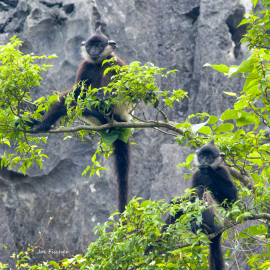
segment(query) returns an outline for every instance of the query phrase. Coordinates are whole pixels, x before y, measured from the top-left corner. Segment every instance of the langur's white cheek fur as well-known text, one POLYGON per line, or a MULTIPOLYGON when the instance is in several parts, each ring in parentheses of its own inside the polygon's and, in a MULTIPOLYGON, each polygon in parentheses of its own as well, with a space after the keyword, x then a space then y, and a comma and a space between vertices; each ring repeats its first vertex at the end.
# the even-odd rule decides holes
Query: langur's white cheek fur
POLYGON ((81 55, 83 59, 90 63, 94 63, 97 64, 101 63, 110 55, 111 55, 114 50, 110 45, 107 45, 104 49, 102 53, 99 55, 98 59, 94 60, 91 58, 87 51, 85 46, 82 46, 81 49, 81 55))
POLYGON ((212 168, 215 169, 220 166, 223 162, 223 158, 219 156, 220 157, 217 157, 213 163, 211 165, 212 168))
POLYGON ((200 165, 198 158, 197 154, 196 156, 195 154, 194 162, 196 166, 200 165))
POLYGON ((97 63, 101 63, 109 56, 107 55, 111 55, 114 50, 110 45, 108 45, 104 48, 103 52, 99 55, 99 58, 94 62, 97 63))
POLYGON ((82 46, 81 49, 81 54, 82 58, 88 62, 92 62, 90 61, 92 60, 86 50, 85 46, 82 46))

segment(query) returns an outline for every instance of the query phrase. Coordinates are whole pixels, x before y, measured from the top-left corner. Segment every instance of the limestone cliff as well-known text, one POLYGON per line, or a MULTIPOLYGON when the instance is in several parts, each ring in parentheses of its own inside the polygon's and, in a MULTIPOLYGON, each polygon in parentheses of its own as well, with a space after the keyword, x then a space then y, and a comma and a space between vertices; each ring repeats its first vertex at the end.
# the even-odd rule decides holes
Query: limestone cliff
MULTIPOLYGON (((218 64, 223 63, 228 65, 239 64, 245 56, 245 48, 238 43, 246 29, 236 27, 250 7, 249 0, 113 0, 48 0, 44 1, 32 0, 2 0, 0 4, 0 43, 5 44, 14 34, 24 41, 21 50, 25 53, 33 52, 38 55, 58 54, 58 57, 51 62, 54 66, 44 76, 42 86, 33 90, 33 96, 38 97, 47 94, 52 90, 64 91, 73 85, 78 65, 82 59, 80 55, 80 44, 92 34, 97 27, 101 25, 104 33, 118 43, 117 54, 127 63, 137 60, 143 63, 152 61, 156 66, 180 70, 177 74, 162 82, 162 89, 182 89, 188 91, 190 98, 166 113, 175 121, 182 121, 188 114, 203 111, 218 115, 229 107, 230 98, 221 91, 238 91, 242 83, 237 79, 228 79, 209 68, 203 68, 204 63, 218 64)), ((0 170, 0 242, 8 246, 8 250, 22 250, 29 243, 33 244, 39 237, 39 231, 43 231, 50 217, 54 218, 44 237, 44 250, 66 250, 71 255, 85 252, 90 241, 97 239, 92 230, 98 222, 104 222, 116 208, 116 184, 111 162, 107 163, 108 171, 103 171, 101 178, 80 175, 90 162, 97 141, 90 141, 86 144, 72 139, 62 141, 57 135, 50 135, 45 150, 50 159, 46 161, 41 171, 38 167, 31 167, 25 176, 5 169, 0 170)), ((154 130, 141 130, 134 133, 133 140, 139 145, 133 146, 130 197, 137 196, 147 198, 168 200, 190 185, 183 179, 183 170, 175 167, 178 163, 183 162, 191 150, 175 145, 174 139, 154 130)), ((59 260, 69 255, 58 255, 46 256, 37 252, 32 257, 36 262, 49 259, 59 260)), ((10 261, 0 244, 0 261, 6 262, 10 261)))

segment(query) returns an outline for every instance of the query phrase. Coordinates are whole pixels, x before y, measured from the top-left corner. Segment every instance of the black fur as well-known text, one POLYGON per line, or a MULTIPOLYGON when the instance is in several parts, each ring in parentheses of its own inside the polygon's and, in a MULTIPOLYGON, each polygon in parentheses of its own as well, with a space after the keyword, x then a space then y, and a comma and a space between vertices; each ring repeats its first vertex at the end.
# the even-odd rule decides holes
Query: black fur
MULTIPOLYGON (((111 64, 107 62, 102 67, 102 62, 106 59, 110 59, 115 56, 117 60, 115 64, 123 67, 126 64, 112 52, 116 46, 115 41, 109 41, 107 37, 101 33, 100 27, 87 41, 82 43, 82 54, 85 59, 79 66, 76 77, 75 85, 84 80, 85 84, 84 87, 86 92, 90 85, 92 89, 106 87, 111 81, 111 77, 116 73, 110 71, 103 77, 104 72, 111 64)), ((129 141, 127 144, 117 139, 114 143, 115 169, 117 176, 119 186, 118 187, 119 211, 122 213, 125 209, 125 205, 127 204, 128 196, 129 169, 130 165, 130 146, 129 141)), ((67 114, 67 108, 65 104, 65 99, 68 93, 74 89, 71 89, 61 94, 59 102, 54 103, 45 116, 42 122, 35 123, 33 130, 37 132, 50 130, 51 127, 58 119, 67 114)), ((108 123, 105 117, 99 112, 98 108, 92 106, 91 110, 85 109, 82 114, 84 120, 89 119, 89 122, 93 125, 100 125, 108 123)), ((81 88, 78 86, 74 92, 74 100, 71 105, 76 107, 76 101, 81 92, 81 88)), ((127 121, 127 115, 118 115, 115 113, 115 119, 120 122, 127 121)), ((100 101, 105 99, 102 88, 96 95, 100 101)))
POLYGON ((218 234, 216 237, 211 240, 213 242, 208 246, 210 247, 209 256, 209 270, 225 270, 224 259, 223 261, 221 246, 221 238, 222 234, 218 234))
POLYGON ((130 161, 130 143, 129 141, 126 143, 118 139, 113 143, 115 158, 115 171, 117 176, 118 184, 118 208, 120 213, 124 212, 126 206, 128 202, 129 179, 130 161))
MULTIPOLYGON (((222 161, 220 150, 215 145, 213 139, 211 142, 197 151, 197 156, 199 163, 199 169, 193 174, 191 188, 196 188, 196 193, 200 200, 203 200, 204 194, 206 189, 210 191, 214 199, 217 203, 222 204, 226 198, 228 203, 237 200, 237 190, 234 183, 225 167, 221 165, 222 161)), ((211 240, 209 258, 209 270, 224 270, 225 268, 221 248, 221 233, 211 240)), ((207 225, 210 229, 210 233, 219 231, 219 227, 214 222, 214 213, 210 210, 208 210, 203 213, 203 223, 207 225)), ((180 211, 175 217, 170 216, 164 221, 168 224, 174 223, 182 214, 180 211)), ((191 201, 196 200, 193 197, 191 201)), ((166 225, 163 230, 168 226, 166 225)), ((222 206, 226 208, 223 204, 222 206)))

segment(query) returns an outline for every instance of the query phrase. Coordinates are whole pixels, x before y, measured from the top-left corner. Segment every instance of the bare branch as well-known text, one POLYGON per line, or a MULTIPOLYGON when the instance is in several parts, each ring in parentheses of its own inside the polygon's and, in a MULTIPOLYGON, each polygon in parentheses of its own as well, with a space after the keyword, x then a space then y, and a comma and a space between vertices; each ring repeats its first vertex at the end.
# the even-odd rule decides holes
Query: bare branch
MULTIPOLYGON (((110 123, 99 126, 94 126, 80 125, 75 127, 65 128, 52 129, 49 131, 45 132, 38 132, 41 133, 57 133, 74 132, 83 130, 94 131, 99 131, 108 129, 116 127, 125 128, 150 128, 161 127, 166 128, 177 133, 181 135, 185 135, 186 134, 186 130, 179 128, 175 127, 176 123, 172 122, 165 122, 148 121, 144 122, 120 122, 110 123)), ((187 138, 191 140, 196 138, 196 136, 191 134, 187 134, 187 138)), ((19 130, 22 132, 34 134, 37 133, 30 130, 24 131, 26 130, 19 130)))
POLYGON ((167 135, 170 135, 175 137, 178 135, 176 134, 175 134, 163 131, 163 130, 156 127, 153 128, 167 135))
MULTIPOLYGON (((212 239, 218 235, 218 234, 222 233, 227 230, 231 228, 232 227, 234 227, 242 222, 241 220, 240 220, 236 222, 232 222, 228 225, 220 229, 218 232, 210 234, 208 238, 211 240, 212 239)), ((256 214, 251 217, 244 217, 242 218, 244 221, 251 220, 265 219, 270 220, 270 214, 264 213, 260 213, 262 214, 256 214)), ((270 246, 270 243, 266 243, 269 244, 270 246)))
MULTIPOLYGON (((239 224, 242 223, 242 220, 240 220, 236 222, 231 222, 229 225, 222 227, 219 231, 215 233, 211 233, 211 234, 207 236, 209 240, 213 239, 214 238, 221 233, 222 233, 227 230, 233 227, 234 227, 239 224)), ((265 219, 270 220, 270 214, 264 213, 260 213, 262 214, 257 214, 250 217, 244 217, 242 218, 244 221, 253 220, 265 219)), ((175 247, 176 249, 181 248, 187 247, 193 244, 185 243, 187 244, 182 244, 178 245, 178 243, 175 247)), ((270 242, 263 242, 266 244, 270 245, 270 242)))
POLYGON ((161 109, 157 108, 158 110, 157 117, 156 115, 157 119, 158 122, 158 114, 161 113, 163 117, 165 122, 168 123, 169 121, 168 117, 164 112, 162 109, 164 108, 164 107, 161 109))

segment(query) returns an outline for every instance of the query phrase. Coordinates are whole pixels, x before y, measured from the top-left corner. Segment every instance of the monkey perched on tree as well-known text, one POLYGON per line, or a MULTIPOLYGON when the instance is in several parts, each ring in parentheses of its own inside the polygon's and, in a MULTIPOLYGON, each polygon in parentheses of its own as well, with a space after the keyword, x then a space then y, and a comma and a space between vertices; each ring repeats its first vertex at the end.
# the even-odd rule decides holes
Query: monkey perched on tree
MULTIPOLYGON (((125 63, 113 53, 116 47, 116 42, 108 39, 101 31, 101 27, 99 27, 94 34, 86 42, 82 42, 82 56, 84 60, 80 65, 77 72, 75 83, 84 82, 84 98, 89 87, 98 89, 107 86, 111 81, 111 77, 115 75, 115 71, 110 71, 103 76, 105 70, 112 65, 108 62, 102 65, 102 62, 106 59, 116 58, 115 65, 124 66, 125 63)), ((117 175, 118 187, 118 208, 121 213, 125 210, 125 206, 128 200, 129 173, 130 167, 130 142, 125 143, 121 140, 117 139, 113 144, 115 160, 115 171, 117 175)), ((33 119, 33 131, 37 132, 44 131, 49 131, 51 127, 58 119, 67 114, 67 107, 65 103, 65 99, 68 93, 74 89, 70 89, 62 94, 59 101, 53 104, 41 122, 33 119)), ((82 119, 92 125, 97 126, 108 123, 107 120, 97 107, 92 106, 90 111, 86 107, 82 113, 82 119)), ((112 108, 111 108, 115 120, 119 122, 126 122, 131 120, 131 116, 128 112, 128 107, 124 104, 120 104, 112 108)), ((74 100, 71 105, 76 106, 77 99, 81 93, 81 87, 77 86, 74 91, 74 100)), ((100 89, 96 95, 100 101, 105 100, 103 89, 100 89)))
MULTIPOLYGON (((211 192, 213 198, 217 203, 222 204, 227 198, 227 202, 231 202, 237 200, 237 189, 226 168, 222 165, 223 161, 223 155, 214 143, 214 138, 209 143, 200 148, 196 153, 196 162, 200 169, 193 174, 191 188, 196 188, 196 193, 200 200, 203 200, 204 195, 207 190, 211 192)), ((219 234, 211 240, 209 258, 209 270, 225 270, 221 247, 221 234, 219 234)), ((214 220, 214 213, 209 209, 204 211, 202 215, 203 218, 202 223, 206 224, 214 232, 219 231, 219 226, 215 225, 214 220)), ((165 221, 168 225, 163 227, 163 232, 169 224, 174 223, 182 214, 181 210, 174 216, 169 216, 165 221)), ((194 196, 191 201, 195 200, 194 196)))

